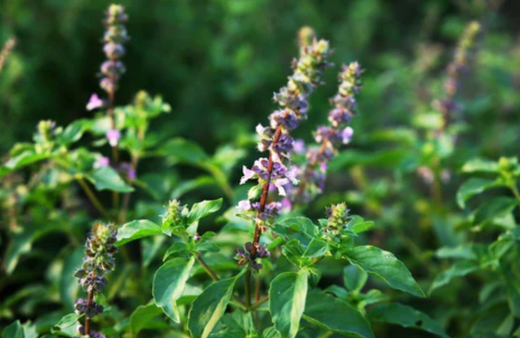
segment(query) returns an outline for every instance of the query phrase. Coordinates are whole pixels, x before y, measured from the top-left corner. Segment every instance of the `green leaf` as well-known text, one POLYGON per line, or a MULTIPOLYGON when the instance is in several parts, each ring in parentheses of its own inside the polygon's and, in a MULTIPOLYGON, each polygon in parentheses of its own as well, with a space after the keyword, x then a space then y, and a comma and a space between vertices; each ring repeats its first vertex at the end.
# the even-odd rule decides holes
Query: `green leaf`
POLYGON ((486 179, 480 178, 471 178, 463 183, 457 193, 457 202, 460 208, 465 208, 465 202, 472 197, 483 192, 488 189, 495 187, 502 186, 502 184, 497 180, 486 179))
POLYGON ((159 152, 167 157, 170 161, 186 163, 196 165, 202 165, 206 162, 210 160, 209 156, 205 152, 199 145, 190 141, 180 138, 176 138, 166 143, 159 151, 159 152))
POLYGON ((195 203, 192 207, 189 213, 188 218, 188 224, 192 224, 204 217, 210 214, 217 212, 221 207, 223 199, 221 197, 220 199, 214 200, 204 201, 199 203, 195 203))
POLYGON ((362 289, 366 282, 368 278, 367 273, 357 267, 353 265, 345 267, 343 273, 343 277, 344 283, 346 287, 349 291, 354 291, 358 292, 362 289))
POLYGON ((517 207, 519 203, 516 199, 508 197, 501 196, 493 199, 487 202, 476 211, 474 221, 475 224, 480 224, 486 221, 490 221, 498 217, 505 216, 517 207))
POLYGON ((15 157, 11 158, 9 161, 4 164, 4 167, 8 169, 13 170, 19 169, 25 166, 50 158, 52 154, 38 154, 33 151, 35 150, 26 150, 20 154, 15 157))
POLYGON ((17 320, 8 326, 3 330, 3 334, 2 337, 5 338, 25 338, 25 336, 23 328, 19 320, 17 320))
POLYGON ((180 316, 176 301, 182 296, 184 290, 192 268, 194 264, 195 258, 192 257, 188 260, 181 258, 176 258, 168 261, 161 266, 157 271, 153 280, 153 287, 152 291, 155 303, 159 307, 164 311, 167 316, 177 323, 180 323, 180 316))
POLYGON ((130 328, 132 337, 136 336, 141 330, 149 327, 149 323, 156 317, 162 313, 161 309, 154 304, 150 304, 146 305, 141 305, 131 314, 130 319, 130 328))
POLYGON ((425 331, 446 338, 450 338, 443 329, 440 324, 439 324, 427 315, 411 307, 396 303, 387 304, 377 305, 368 312, 368 317, 370 321, 396 324, 408 328, 413 328, 425 331))
POLYGON ((349 229, 350 227, 354 233, 358 234, 369 230, 373 228, 374 226, 374 222, 372 221, 365 221, 362 217, 354 215, 355 216, 352 216, 350 221, 348 225, 349 229))
POLYGON ((6 257, 6 271, 9 276, 15 269, 19 259, 21 255, 30 251, 32 247, 32 243, 35 239, 34 233, 26 230, 23 232, 15 235, 7 250, 6 257))
POLYGON ((89 129, 92 124, 92 121, 85 119, 81 119, 73 122, 65 128, 63 132, 59 134, 57 140, 64 145, 68 145, 75 142, 79 140, 85 131, 89 129))
POLYGON ((107 190, 124 193, 134 191, 134 189, 126 183, 113 168, 108 166, 95 169, 92 174, 86 176, 94 185, 98 191, 107 190))
POLYGON ((193 338, 207 338, 213 329, 225 312, 228 304, 231 298, 236 281, 243 274, 245 270, 242 270, 237 276, 219 281, 212 284, 201 293, 193 303, 189 315, 188 324, 188 328, 193 338))
POLYGON ((461 245, 456 247, 443 247, 437 250, 436 257, 443 259, 459 259, 470 260, 477 259, 472 245, 461 245))
POLYGON ((79 319, 83 316, 75 313, 65 315, 51 330, 51 333, 63 333, 69 336, 71 336, 75 334, 77 330, 76 329, 79 319))
POLYGON ((374 276, 384 281, 393 288, 406 292, 419 297, 425 297, 425 294, 416 282, 409 271, 404 264, 391 253, 372 246, 358 246, 347 251, 346 255, 351 264, 355 265, 369 274, 374 276))
POLYGON ((493 161, 478 159, 474 159, 465 163, 462 168, 462 172, 467 173, 483 172, 484 173, 498 173, 500 170, 499 166, 497 162, 493 161))
POLYGON ((280 333, 283 338, 292 338, 296 337, 300 325, 300 321, 304 311, 308 285, 308 272, 305 270, 301 270, 297 273, 287 272, 279 275, 272 280, 269 291, 269 308, 275 328, 280 333))
POLYGON ((447 270, 438 275, 435 279, 431 287, 429 292, 430 294, 436 289, 449 283, 453 278, 460 277, 464 276, 470 273, 479 269, 479 265, 475 262, 471 261, 458 261, 447 270))
POLYGON ((137 220, 125 224, 118 230, 116 246, 120 246, 132 241, 142 238, 157 235, 162 233, 160 226, 150 221, 146 220, 137 220))
POLYGON ((84 247, 79 247, 72 251, 73 252, 67 251, 68 254, 64 261, 60 279, 59 284, 60 300, 67 306, 68 310, 74 310, 74 302, 76 301, 79 289, 79 285, 76 277, 74 277, 74 273, 81 265, 83 261, 84 253, 84 247))
POLYGON ((370 324, 361 314, 361 313, 345 301, 326 293, 320 291, 311 293, 307 297, 303 318, 308 321, 324 329, 353 337, 364 337, 369 338, 374 337, 370 324))

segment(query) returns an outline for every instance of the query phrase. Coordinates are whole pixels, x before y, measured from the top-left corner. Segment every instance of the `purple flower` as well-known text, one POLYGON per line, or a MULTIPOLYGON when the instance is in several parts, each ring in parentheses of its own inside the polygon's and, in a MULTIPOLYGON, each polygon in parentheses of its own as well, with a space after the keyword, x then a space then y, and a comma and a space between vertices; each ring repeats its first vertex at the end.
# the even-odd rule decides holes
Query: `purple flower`
POLYGON ((298 139, 294 141, 293 146, 293 152, 299 154, 305 152, 305 143, 302 139, 298 139))
POLYGON ((93 166, 95 168, 100 168, 109 166, 110 162, 109 158, 102 156, 104 157, 99 157, 96 161, 93 166))
POLYGON ((115 129, 111 129, 106 133, 106 137, 108 140, 109 144, 113 147, 117 146, 119 140, 121 136, 119 130, 115 129))
POLYGON ((243 184, 254 177, 256 174, 254 171, 249 169, 245 166, 243 166, 243 176, 240 181, 240 184, 243 184))
POLYGON ((87 110, 90 111, 95 109, 100 108, 104 106, 104 101, 100 99, 96 93, 95 93, 93 94, 92 94, 86 107, 87 110))
POLYGON ((124 162, 120 164, 119 170, 123 173, 125 173, 127 178, 132 181, 133 179, 134 181, 137 177, 137 174, 135 170, 131 164, 127 162, 124 162))

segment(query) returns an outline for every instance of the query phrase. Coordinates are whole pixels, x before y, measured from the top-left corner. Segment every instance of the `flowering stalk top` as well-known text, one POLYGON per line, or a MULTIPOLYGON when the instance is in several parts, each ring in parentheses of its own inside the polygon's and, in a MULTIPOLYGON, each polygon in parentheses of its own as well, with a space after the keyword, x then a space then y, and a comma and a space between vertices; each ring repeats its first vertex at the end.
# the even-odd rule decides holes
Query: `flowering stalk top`
POLYGON ((445 130, 451 119, 452 114, 459 109, 454 99, 458 89, 461 75, 468 69, 468 64, 471 58, 475 48, 475 42, 481 30, 481 26, 479 22, 473 21, 467 25, 460 39, 452 61, 447 68, 447 77, 444 83, 445 98, 434 102, 434 107, 442 112, 443 120, 441 131, 445 130))
POLYGON ((115 265, 115 255, 117 251, 115 246, 117 231, 117 227, 113 224, 106 225, 101 223, 95 223, 87 240, 85 246, 85 257, 83 261, 82 267, 75 272, 75 276, 79 279, 79 283, 88 294, 88 298, 80 298, 75 302, 76 313, 85 315, 85 325, 79 327, 80 335, 88 335, 95 337, 103 338, 104 334, 90 330, 90 322, 93 317, 103 312, 103 307, 95 302, 93 298, 96 292, 102 292, 107 282, 104 276, 105 273, 114 269, 115 265))
POLYGON ((334 107, 329 113, 328 119, 331 125, 327 126, 319 126, 314 134, 315 141, 321 145, 316 148, 312 148, 307 151, 307 164, 297 170, 299 173, 298 177, 301 181, 298 188, 291 187, 289 191, 289 198, 291 202, 304 203, 308 202, 321 192, 324 186, 328 161, 337 153, 337 149, 340 145, 349 143, 353 135, 353 129, 348 125, 355 114, 357 114, 357 105, 355 97, 360 91, 362 84, 360 80, 362 72, 361 65, 357 62, 353 62, 348 65, 343 65, 343 69, 339 74, 339 85, 338 92, 331 101, 334 107))
POLYGON ((259 202, 241 201, 238 206, 244 217, 252 219, 256 221, 254 240, 251 246, 250 256, 254 260, 257 256, 260 233, 272 219, 276 218, 281 207, 281 203, 277 202, 266 203, 270 187, 276 188, 280 196, 286 196, 285 187, 291 184, 297 184, 296 173, 292 168, 288 168, 285 163, 289 159, 289 155, 293 148, 293 139, 289 132, 299 126, 302 119, 307 118, 308 102, 308 97, 318 85, 322 84, 321 79, 324 69, 330 64, 327 60, 331 52, 328 41, 313 39, 309 45, 301 48, 299 59, 292 61, 293 74, 288 78, 288 84, 278 92, 274 94, 274 101, 279 104, 279 109, 273 112, 269 117, 269 126, 258 125, 256 130, 260 137, 258 148, 261 152, 269 151, 269 156, 257 159, 251 168, 243 167, 243 176, 241 180, 241 185, 250 179, 255 180, 259 183, 252 191, 257 191, 261 186, 261 194, 259 202))

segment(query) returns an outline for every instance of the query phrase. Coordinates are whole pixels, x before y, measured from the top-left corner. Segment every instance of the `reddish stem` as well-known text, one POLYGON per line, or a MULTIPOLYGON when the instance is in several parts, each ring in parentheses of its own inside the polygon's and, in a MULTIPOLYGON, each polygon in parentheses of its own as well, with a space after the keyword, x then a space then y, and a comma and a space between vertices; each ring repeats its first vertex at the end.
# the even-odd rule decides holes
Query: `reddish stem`
MULTIPOLYGON (((89 310, 92 305, 93 300, 94 292, 93 290, 90 290, 88 294, 87 305, 85 312, 86 313, 88 313, 89 310)), ((90 331, 91 317, 90 319, 87 315, 85 321, 85 335, 89 336, 90 338, 90 331)))

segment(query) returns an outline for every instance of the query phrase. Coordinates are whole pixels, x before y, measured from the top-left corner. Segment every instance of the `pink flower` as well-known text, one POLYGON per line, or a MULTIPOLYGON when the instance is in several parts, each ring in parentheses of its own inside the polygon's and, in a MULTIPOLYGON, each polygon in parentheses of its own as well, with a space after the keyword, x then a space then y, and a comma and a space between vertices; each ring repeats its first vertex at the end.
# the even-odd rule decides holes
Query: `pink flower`
POLYGON ((245 166, 243 166, 243 176, 240 181, 240 184, 243 184, 250 179, 256 174, 254 171, 249 169, 245 166))
POLYGON ((104 106, 104 101, 100 99, 96 93, 95 93, 93 94, 92 94, 86 107, 87 110, 90 111, 95 109, 100 108, 104 106))
POLYGON ((110 129, 106 134, 106 136, 110 145, 113 147, 117 146, 119 140, 121 136, 120 132, 119 131, 115 129, 110 129))
POLYGON ((305 152, 305 143, 302 139, 298 139, 294 141, 293 146, 293 151, 298 154, 305 152))
POLYGON ((95 167, 93 168, 100 168, 109 166, 110 162, 109 158, 107 157, 101 157, 97 159, 93 166, 95 167))
POLYGON ((349 126, 348 125, 341 133, 342 143, 345 144, 349 143, 354 133, 354 130, 349 126))
POLYGON ((238 203, 237 209, 243 212, 247 211, 251 209, 251 205, 250 201, 246 200, 243 200, 238 203))

